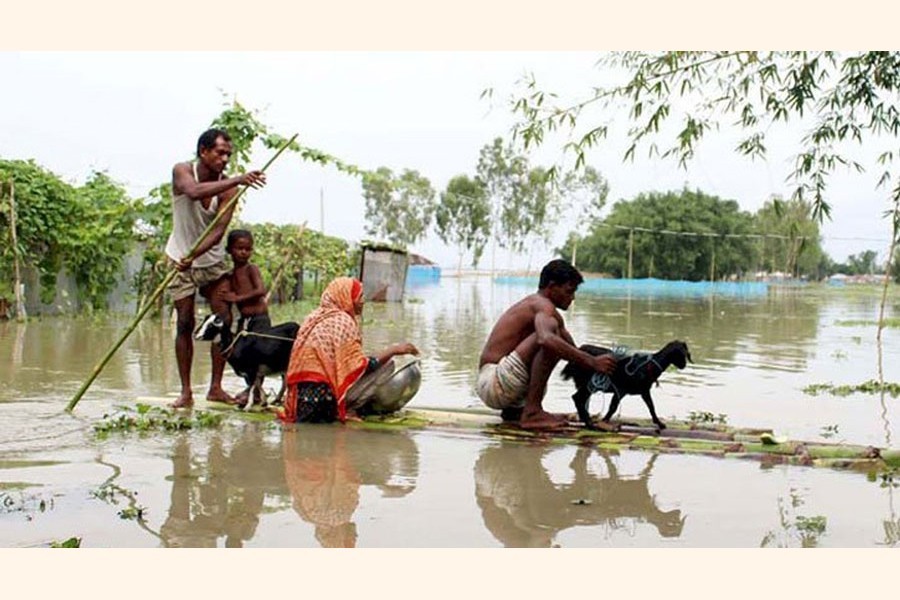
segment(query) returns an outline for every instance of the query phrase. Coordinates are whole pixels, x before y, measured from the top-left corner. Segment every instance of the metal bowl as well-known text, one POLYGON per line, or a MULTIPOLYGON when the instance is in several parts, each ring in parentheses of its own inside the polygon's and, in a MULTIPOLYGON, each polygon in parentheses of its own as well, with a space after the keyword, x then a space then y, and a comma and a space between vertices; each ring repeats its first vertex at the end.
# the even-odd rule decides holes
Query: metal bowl
POLYGON ((371 395, 371 399, 366 403, 366 408, 372 412, 379 414, 394 412, 399 410, 409 402, 417 392, 421 384, 421 375, 420 360, 410 356, 404 356, 396 357, 384 365, 383 372, 378 373, 371 395))

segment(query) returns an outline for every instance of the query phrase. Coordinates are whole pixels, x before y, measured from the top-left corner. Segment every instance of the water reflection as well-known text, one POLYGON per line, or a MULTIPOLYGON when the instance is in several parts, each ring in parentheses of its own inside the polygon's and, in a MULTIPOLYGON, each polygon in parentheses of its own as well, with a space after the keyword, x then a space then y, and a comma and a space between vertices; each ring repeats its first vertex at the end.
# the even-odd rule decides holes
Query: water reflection
POLYGON ((767 370, 801 371, 806 368, 809 358, 814 355, 819 324, 820 303, 816 299, 792 290, 784 292, 771 291, 767 298, 750 300, 714 297, 695 299, 614 298, 579 293, 576 303, 567 316, 568 326, 579 343, 606 341, 615 341, 637 349, 657 349, 672 339, 687 339, 706 369, 722 370, 739 364, 767 370))
POLYGON ((613 530, 632 528, 638 523, 650 523, 662 538, 680 537, 685 521, 679 509, 661 510, 648 488, 648 481, 658 455, 641 455, 647 462, 636 477, 620 476, 615 453, 587 447, 578 447, 570 464, 571 483, 559 484, 554 482, 541 462, 556 449, 505 442, 484 448, 475 465, 476 501, 481 510, 485 525, 499 542, 508 547, 550 547, 560 532, 571 527, 604 525, 613 530), (594 456, 602 461, 603 473, 589 467, 589 461, 594 456))
POLYGON ((224 537, 225 547, 240 547, 255 534, 266 494, 284 496, 284 483, 279 445, 267 442, 258 428, 247 428, 227 452, 221 435, 212 435, 205 458, 192 450, 190 434, 177 437, 172 456, 173 470, 169 512, 160 532, 166 547, 216 547, 218 538, 224 537))
MULTIPOLYGON (((313 524, 317 543, 324 547, 354 547, 357 541, 357 529, 353 517, 359 505, 361 487, 371 486, 379 490, 382 498, 400 498, 415 490, 419 467, 418 449, 414 440, 404 433, 360 431, 338 426, 303 426, 287 429, 281 434, 259 426, 247 426, 230 446, 224 433, 213 433, 206 444, 187 434, 178 436, 173 447, 170 505, 159 534, 166 547, 215 547, 222 541, 226 547, 241 547, 256 536, 262 514, 293 510, 303 521, 313 524)), ((306 539, 297 539, 290 542, 298 546, 309 545, 306 539)))
POLYGON ((353 516, 359 505, 361 486, 370 485, 378 487, 384 497, 403 497, 414 489, 419 467, 418 449, 412 438, 402 433, 369 434, 340 427, 323 427, 301 426, 287 431, 282 436, 285 479, 291 495, 293 509, 303 520, 313 525, 316 539, 322 547, 356 547, 358 532, 353 516))

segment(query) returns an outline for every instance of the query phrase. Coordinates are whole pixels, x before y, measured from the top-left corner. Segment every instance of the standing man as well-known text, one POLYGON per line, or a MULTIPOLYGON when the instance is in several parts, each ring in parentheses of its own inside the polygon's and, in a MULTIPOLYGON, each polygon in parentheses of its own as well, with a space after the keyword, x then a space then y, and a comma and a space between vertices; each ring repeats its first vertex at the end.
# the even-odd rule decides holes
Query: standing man
POLYGON ((522 429, 555 429, 567 424, 567 416, 545 412, 542 405, 548 379, 559 359, 570 361, 601 373, 611 373, 617 363, 611 354, 594 356, 578 349, 557 309, 566 310, 573 300, 577 288, 583 281, 581 274, 568 262, 558 259, 546 264, 541 271, 538 291, 519 301, 502 314, 489 336, 480 358, 477 385, 478 395, 488 407, 501 410, 501 415, 505 421, 518 421, 522 429))
MULTIPOLYGON (((165 249, 170 265, 179 270, 168 288, 173 300, 177 315, 175 350, 181 384, 181 392, 173 408, 190 408, 193 404, 190 378, 193 354, 193 331, 195 324, 195 294, 198 289, 215 313, 226 314, 230 327, 230 306, 216 293, 227 280, 230 270, 225 260, 223 237, 233 215, 233 206, 226 211, 225 207, 235 195, 239 185, 261 188, 267 181, 262 171, 254 171, 228 178, 224 178, 224 172, 233 150, 229 135, 221 129, 209 129, 200 136, 197 146, 197 161, 177 163, 173 168, 172 190, 173 204, 173 229, 165 249), (223 211, 223 215, 193 253, 189 252, 208 225, 223 211)), ((221 385, 225 362, 216 344, 211 344, 212 374, 207 400, 234 404, 234 399, 225 392, 221 385)))

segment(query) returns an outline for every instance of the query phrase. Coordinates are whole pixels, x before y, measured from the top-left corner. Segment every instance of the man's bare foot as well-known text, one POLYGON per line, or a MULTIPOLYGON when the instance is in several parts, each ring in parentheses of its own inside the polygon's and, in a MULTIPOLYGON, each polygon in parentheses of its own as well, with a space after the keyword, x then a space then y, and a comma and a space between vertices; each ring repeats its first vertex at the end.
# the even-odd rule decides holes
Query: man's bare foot
POLYGON ((219 402, 231 405, 236 405, 237 403, 235 398, 227 394, 223 389, 220 388, 216 390, 210 389, 206 397, 207 401, 214 402, 219 402))
POLYGON ((188 393, 183 393, 177 398, 175 402, 169 404, 170 407, 174 409, 191 408, 193 407, 193 400, 192 395, 189 391, 188 393))
POLYGON ((238 406, 242 408, 248 403, 249 399, 249 394, 246 390, 242 392, 233 397, 233 403, 238 406))
POLYGON ((537 430, 560 429, 568 425, 568 418, 564 415, 560 415, 543 412, 528 414, 523 413, 521 418, 519 424, 522 429, 537 430))

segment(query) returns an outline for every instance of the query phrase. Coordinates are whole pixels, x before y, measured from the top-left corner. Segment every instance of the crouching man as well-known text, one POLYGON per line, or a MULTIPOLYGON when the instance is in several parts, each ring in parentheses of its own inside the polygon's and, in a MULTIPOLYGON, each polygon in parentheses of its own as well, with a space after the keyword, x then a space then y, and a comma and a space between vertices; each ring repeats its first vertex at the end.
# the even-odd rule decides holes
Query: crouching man
POLYGON ((595 371, 609 374, 615 369, 616 361, 611 355, 593 356, 578 349, 557 309, 566 310, 573 300, 577 288, 583 281, 581 274, 568 262, 559 259, 548 262, 541 271, 538 291, 520 300, 503 313, 490 333, 480 358, 477 386, 478 395, 488 407, 501 410, 501 416, 506 421, 518 421, 523 429, 554 429, 567 425, 567 416, 545 412, 542 405, 548 379, 559 360, 571 361, 595 371))

